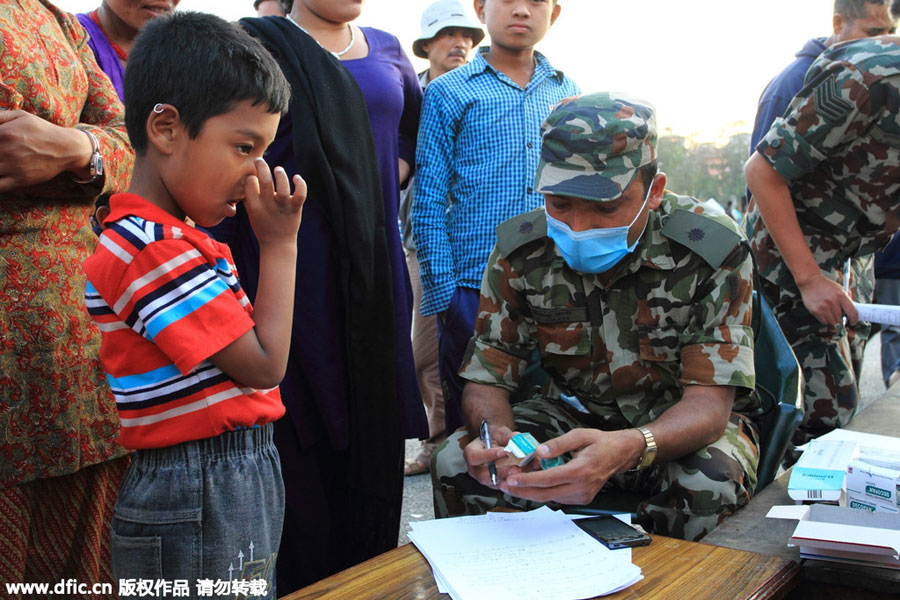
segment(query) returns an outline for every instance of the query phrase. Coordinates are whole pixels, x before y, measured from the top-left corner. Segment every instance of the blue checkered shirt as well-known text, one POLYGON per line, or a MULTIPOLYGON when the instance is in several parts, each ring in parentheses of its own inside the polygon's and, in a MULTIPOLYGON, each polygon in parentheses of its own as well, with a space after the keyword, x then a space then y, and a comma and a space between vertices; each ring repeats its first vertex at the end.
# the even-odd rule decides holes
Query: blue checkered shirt
POLYGON ((504 221, 542 205, 543 197, 532 189, 540 151, 540 124, 560 100, 580 93, 579 88, 539 53, 535 52, 536 65, 532 77, 525 90, 491 66, 483 56, 488 48, 482 48, 472 61, 435 79, 425 90, 417 143, 415 188, 411 219, 422 284, 421 311, 423 315, 435 314, 446 309, 455 290, 459 286, 479 289, 483 272, 496 239, 495 227, 504 221))

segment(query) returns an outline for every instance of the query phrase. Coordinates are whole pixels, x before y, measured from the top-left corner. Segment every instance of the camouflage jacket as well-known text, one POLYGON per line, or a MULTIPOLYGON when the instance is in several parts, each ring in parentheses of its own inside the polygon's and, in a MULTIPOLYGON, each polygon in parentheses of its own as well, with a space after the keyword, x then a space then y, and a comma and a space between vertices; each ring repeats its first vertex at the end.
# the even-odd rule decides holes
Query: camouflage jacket
POLYGON ((659 209, 651 212, 647 227, 635 250, 616 267, 604 285, 602 275, 581 274, 569 268, 547 234, 543 207, 512 219, 497 227, 498 239, 484 275, 475 330, 460 375, 471 381, 514 390, 534 346, 539 348, 542 366, 552 377, 548 396, 571 395, 613 429, 636 426, 652 421, 680 399, 685 385, 724 385, 740 387, 734 411, 751 413, 757 406, 746 393, 755 383, 751 324, 752 263, 749 248, 738 226, 724 214, 711 216, 693 199, 666 193, 659 209))
MULTIPOLYGON (((831 279, 841 282, 841 270, 847 258, 870 255, 884 245, 900 225, 900 73, 900 39, 891 37, 866 39, 835 46, 825 51, 813 64, 807 74, 804 87, 793 100, 784 117, 777 119, 756 150, 788 181, 799 224, 820 268, 831 279)), ((753 205, 746 223, 761 275, 779 289, 781 294, 800 298, 795 282, 753 205)))

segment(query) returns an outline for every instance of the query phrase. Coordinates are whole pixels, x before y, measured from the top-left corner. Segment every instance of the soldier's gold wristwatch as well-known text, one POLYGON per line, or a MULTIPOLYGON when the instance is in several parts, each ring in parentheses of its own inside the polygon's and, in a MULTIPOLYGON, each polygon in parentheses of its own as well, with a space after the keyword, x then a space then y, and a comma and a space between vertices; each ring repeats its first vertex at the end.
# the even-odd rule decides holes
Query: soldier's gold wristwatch
POLYGON ((644 437, 645 441, 645 447, 635 468, 637 470, 642 470, 651 466, 656 458, 658 448, 653 435, 646 427, 639 427, 638 429, 644 437))

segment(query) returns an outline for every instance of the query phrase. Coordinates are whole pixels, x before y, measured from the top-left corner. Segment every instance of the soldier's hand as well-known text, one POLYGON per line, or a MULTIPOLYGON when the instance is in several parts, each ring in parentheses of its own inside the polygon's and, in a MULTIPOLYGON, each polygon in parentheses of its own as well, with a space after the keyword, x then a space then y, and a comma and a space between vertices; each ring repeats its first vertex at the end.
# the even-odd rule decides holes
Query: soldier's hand
POLYGON ((824 325, 841 326, 845 314, 849 324, 854 326, 858 320, 858 312, 852 301, 847 295, 839 284, 820 273, 807 281, 797 283, 801 293, 803 303, 809 312, 824 325))
POLYGON ((492 448, 486 448, 480 438, 475 438, 464 448, 463 453, 467 466, 467 471, 469 475, 480 483, 488 487, 495 487, 491 482, 488 464, 494 460, 497 471, 498 484, 511 474, 521 472, 521 470, 503 449, 515 432, 504 426, 491 426, 491 432, 492 448))
POLYGON ((643 447, 643 438, 638 440, 633 429, 609 432, 592 429, 574 429, 563 435, 548 441, 538 448, 538 458, 553 458, 568 452, 574 457, 566 464, 545 470, 526 473, 512 474, 499 486, 501 490, 511 495, 540 502, 555 501, 566 504, 589 504, 610 477, 633 467, 643 447))

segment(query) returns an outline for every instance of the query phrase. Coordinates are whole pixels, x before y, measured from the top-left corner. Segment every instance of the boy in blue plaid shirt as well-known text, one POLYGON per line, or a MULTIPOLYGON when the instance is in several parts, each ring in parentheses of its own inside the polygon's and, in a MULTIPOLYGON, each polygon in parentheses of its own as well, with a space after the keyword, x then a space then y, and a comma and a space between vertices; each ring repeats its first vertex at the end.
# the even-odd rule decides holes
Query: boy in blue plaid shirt
POLYGON ((557 0, 474 0, 475 13, 487 28, 492 45, 480 48, 471 62, 435 79, 427 88, 423 102, 416 157, 417 169, 411 219, 421 272, 423 316, 438 315, 440 373, 446 402, 445 418, 448 433, 461 425, 460 402, 463 384, 457 373, 473 330, 483 270, 495 241, 495 227, 505 220, 543 205, 543 197, 532 188, 540 150, 540 125, 558 101, 580 93, 580 88, 534 49, 561 13, 557 0))
POLYGON ((457 374, 474 326, 482 274, 496 239, 494 228, 507 219, 541 206, 545 199, 532 188, 541 146, 540 124, 560 100, 580 93, 580 88, 534 49, 560 14, 558 0, 475 0, 475 11, 491 37, 491 46, 479 48, 473 61, 433 80, 425 92, 416 155, 416 185, 411 220, 421 270, 423 315, 437 315, 441 380, 447 405, 445 415, 448 433, 463 424, 459 409, 463 383, 457 374))

